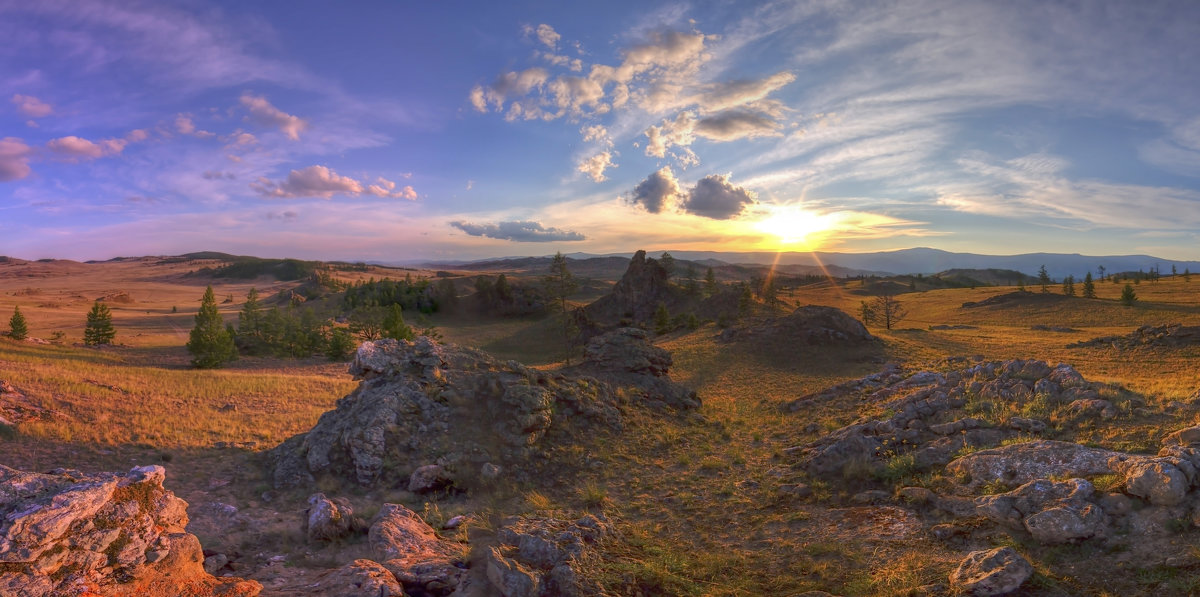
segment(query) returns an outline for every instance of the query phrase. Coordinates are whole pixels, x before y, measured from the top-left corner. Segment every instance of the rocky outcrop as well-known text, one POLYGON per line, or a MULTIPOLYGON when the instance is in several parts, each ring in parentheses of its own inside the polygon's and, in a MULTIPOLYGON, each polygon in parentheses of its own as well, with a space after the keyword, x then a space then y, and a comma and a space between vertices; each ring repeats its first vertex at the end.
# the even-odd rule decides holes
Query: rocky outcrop
POLYGON ((355 518, 350 503, 344 498, 329 499, 322 493, 316 493, 309 497, 308 502, 309 507, 306 511, 304 528, 308 541, 313 542, 338 540, 348 536, 357 530, 361 525, 361 521, 355 518))
POLYGON ((498 545, 489 547, 485 555, 487 579, 496 592, 507 597, 578 597, 600 594, 599 588, 579 574, 579 566, 594 556, 595 547, 612 535, 613 527, 604 516, 586 515, 573 522, 547 518, 533 518, 517 517, 506 520, 504 525, 497 533, 498 545))
POLYGON ((1141 326, 1129 334, 1121 336, 1112 336, 1100 337, 1067 345, 1072 348, 1083 347, 1109 347, 1119 350, 1129 350, 1147 347, 1157 347, 1176 348, 1200 344, 1200 326, 1184 326, 1178 323, 1173 323, 1168 325, 1158 326, 1141 326))
POLYGON ((519 465, 534 453, 543 437, 554 428, 595 425, 619 429, 620 419, 612 388, 606 384, 539 371, 512 361, 503 363, 480 351, 435 342, 423 336, 413 342, 388 339, 361 344, 349 371, 363 381, 353 393, 339 400, 335 410, 324 413, 310 432, 293 437, 270 452, 274 483, 278 488, 311 485, 315 474, 345 475, 362 486, 371 486, 383 480, 391 485, 411 482, 413 473, 427 465, 441 466, 440 477, 453 484, 479 483, 484 463, 499 464, 511 475, 522 475, 519 465))
POLYGON ((166 472, 159 466, 136 467, 124 476, 108 473, 91 475, 61 469, 45 474, 23 472, 0 465, 0 594, 35 597, 44 595, 85 594, 160 596, 188 594, 200 597, 209 595, 254 596, 262 589, 258 583, 232 578, 215 579, 202 568, 203 553, 198 539, 184 530, 188 522, 187 504, 162 487, 166 472))
POLYGON ((614 286, 610 294, 604 296, 583 308, 582 313, 586 320, 604 326, 617 324, 621 320, 627 325, 634 323, 652 321, 655 309, 660 302, 670 308, 678 301, 678 294, 668 283, 669 273, 656 259, 647 258, 645 250, 640 250, 635 253, 622 277, 614 286))
MULTIPOLYGON (((828 434, 808 444, 787 450, 811 475, 835 476, 854 471, 880 471, 892 457, 911 457, 915 466, 921 469, 949 464, 965 447, 986 448, 1023 433, 1040 433, 1046 431, 1046 422, 1026 417, 986 417, 982 413, 1022 410, 1023 406, 1035 400, 1046 408, 1064 408, 1077 400, 1098 399, 1100 386, 1087 382, 1073 367, 1063 364, 1052 366, 1037 360, 982 362, 967 367, 942 371, 930 370, 907 372, 894 364, 875 374, 802 397, 784 406, 785 411, 800 412, 830 400, 851 398, 889 413, 886 418, 863 419, 828 434), (969 416, 968 412, 979 412, 981 416, 969 416)), ((971 477, 972 488, 991 479, 1016 485, 1043 476, 1036 467, 1004 457, 1009 451, 1029 448, 1011 448, 999 453, 981 452, 947 470, 971 477)), ((1086 474, 1113 472, 1106 466, 1111 453, 1098 455, 1086 474)), ((1040 459, 1055 457, 1056 452, 1033 449, 1040 459)), ((1069 443, 1072 455, 1086 449, 1069 443)), ((961 359, 947 360, 947 364, 961 366, 961 359)))
POLYGON ((403 587, 387 569, 378 563, 370 560, 360 559, 341 567, 322 574, 312 586, 306 588, 305 594, 310 596, 345 597, 407 597, 403 587))
POLYGON ((62 414, 44 407, 36 400, 29 397, 5 380, 0 380, 0 425, 13 426, 30 420, 51 418, 62 414))
POLYGON ((1010 486, 1023 484, 1034 480, 1047 478, 1082 477, 1115 473, 1109 462, 1120 453, 1073 443, 1048 440, 1039 440, 973 452, 946 465, 946 473, 959 478, 966 487, 973 489, 990 482, 998 482, 1010 486))
POLYGON ((777 341, 805 345, 851 345, 867 343, 875 340, 862 323, 840 309, 826 306, 802 306, 786 316, 749 321, 724 330, 718 338, 723 341, 777 341))
POLYGON ((972 552, 965 558, 950 576, 951 587, 958 592, 975 597, 986 597, 1004 595, 1017 590, 1033 573, 1033 566, 1011 547, 1000 547, 989 550, 972 552))
POLYGON ((698 409, 701 401, 695 392, 670 380, 669 369, 673 363, 669 352, 652 344, 646 331, 636 328, 620 328, 591 339, 586 346, 583 364, 564 370, 567 375, 593 377, 616 387, 624 387, 638 390, 641 395, 642 402, 649 406, 666 406, 676 409, 698 409))
POLYGON ((978 513, 993 521, 1012 528, 1027 530, 1038 542, 1045 544, 1058 544, 1085 539, 1106 537, 1108 518, 1101 507, 1092 502, 1095 492, 1091 483, 1080 478, 1061 482, 1039 479, 1025 484, 1010 492, 977 498, 976 503, 978 513))

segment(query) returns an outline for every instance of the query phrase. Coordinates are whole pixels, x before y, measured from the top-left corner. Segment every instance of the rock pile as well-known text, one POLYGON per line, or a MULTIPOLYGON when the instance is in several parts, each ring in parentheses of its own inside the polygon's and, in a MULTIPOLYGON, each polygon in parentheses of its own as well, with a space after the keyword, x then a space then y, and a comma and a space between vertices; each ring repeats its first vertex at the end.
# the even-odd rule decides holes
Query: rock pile
POLYGON ((1129 350, 1146 347, 1157 347, 1176 348, 1200 344, 1200 326, 1184 326, 1177 323, 1160 326, 1142 326, 1127 335, 1101 337, 1068 345, 1069 348, 1090 347, 1110 347, 1120 350, 1129 350))
POLYGON ((486 576, 492 587, 506 597, 577 597, 600 594, 599 588, 580 575, 579 565, 591 557, 594 547, 612 534, 612 526, 604 516, 587 515, 574 522, 545 518, 528 518, 518 517, 509 519, 497 534, 499 545, 488 548, 486 556, 486 576))
MULTIPOLYGON (((1045 431, 1045 421, 1016 416, 986 419, 964 416, 969 401, 980 414, 1006 410, 1019 411, 1022 405, 1036 400, 1050 407, 1078 408, 1082 405, 1098 405, 1115 416, 1118 409, 1100 397, 1098 384, 1089 383, 1070 365, 1050 366, 1041 360, 1019 360, 983 362, 958 370, 906 372, 894 365, 884 371, 800 398, 784 407, 795 412, 836 397, 853 396, 883 409, 888 417, 863 420, 835 431, 807 445, 787 450, 808 473, 819 476, 842 475, 849 467, 877 473, 894 457, 911 457, 916 468, 946 465, 964 446, 988 447, 1021 433, 1036 434, 1045 431)), ((1085 408, 1081 417, 1102 416, 1085 408)))
POLYGON ((729 328, 723 331, 719 337, 722 341, 781 341, 794 344, 815 345, 859 344, 875 340, 862 323, 839 309, 826 306, 803 306, 785 316, 752 321, 729 328))
POLYGON ((214 578, 203 570, 203 554, 198 538, 184 531, 188 521, 187 504, 162 487, 166 472, 159 466, 136 467, 124 476, 110 473, 91 475, 61 469, 45 474, 23 472, 0 465, 0 594, 30 597, 87 594, 165 596, 177 595, 251 597, 261 590, 259 583, 233 578, 214 578))
POLYGON ((0 425, 13 426, 32 419, 47 418, 60 414, 45 408, 19 390, 7 381, 0 379, 0 425))
POLYGON ((487 483, 500 474, 522 476, 522 464, 538 452, 545 435, 559 429, 586 427, 621 428, 614 386, 630 386, 648 403, 684 408, 699 406, 694 393, 670 382, 666 375, 671 359, 667 352, 650 345, 644 332, 625 329, 595 338, 589 346, 587 360, 568 375, 539 371, 512 361, 502 363, 482 351, 440 344, 422 336, 413 342, 389 340, 362 343, 349 371, 363 381, 354 392, 338 401, 337 409, 324 413, 311 431, 288 440, 270 452, 275 487, 309 486, 316 474, 345 474, 360 485, 405 484, 415 492, 435 491, 449 486, 487 483))

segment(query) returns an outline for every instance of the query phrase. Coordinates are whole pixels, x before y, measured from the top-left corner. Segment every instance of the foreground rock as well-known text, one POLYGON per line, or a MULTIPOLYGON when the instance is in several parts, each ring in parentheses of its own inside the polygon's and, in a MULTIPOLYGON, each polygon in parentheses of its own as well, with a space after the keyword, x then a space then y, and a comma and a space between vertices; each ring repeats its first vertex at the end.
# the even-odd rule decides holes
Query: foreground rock
POLYGON ((188 521, 186 503, 162 487, 166 471, 160 466, 136 467, 124 476, 108 473, 88 475, 76 471, 58 470, 45 474, 22 472, 0 465, 0 594, 28 596, 94 594, 159 596, 192 595, 199 597, 211 595, 254 596, 262 589, 258 583, 231 578, 216 579, 203 570, 203 554, 198 538, 184 531, 188 521))
MULTIPOLYGON (((1070 365, 1052 366, 1037 360, 983 362, 955 370, 906 372, 898 366, 806 396, 784 406, 785 411, 799 412, 825 402, 848 397, 890 413, 884 418, 862 420, 832 432, 807 445, 788 449, 788 453, 798 458, 797 465, 820 477, 879 473, 895 457, 912 458, 912 465, 920 470, 948 464, 965 448, 986 448, 1018 435, 1044 432, 1047 427, 1043 420, 1002 414, 1022 411, 1031 401, 1046 409, 1063 408, 1081 400, 1099 399, 1101 385, 1089 383, 1070 365)), ((1027 453, 1038 455, 1029 469, 1017 458, 1006 458, 1007 452, 982 455, 957 465, 973 488, 994 479, 1015 485, 1043 475, 1040 470, 1054 468, 1051 462, 1036 466, 1042 460, 1071 459, 1078 455, 1065 456, 1036 447, 1027 453)), ((1108 453, 1096 455, 1085 467, 1067 467, 1062 474, 1100 474, 1112 472, 1107 466, 1108 453)), ((962 358, 947 363, 961 366, 962 358)), ((1061 449, 1079 451, 1082 447, 1066 448, 1061 449)), ((1081 413, 1078 418, 1094 416, 1081 413)))
MULTIPOLYGON (((480 351, 437 343, 423 336, 414 342, 389 340, 362 343, 349 371, 363 381, 353 393, 339 400, 336 410, 324 413, 312 431, 291 438, 270 452, 276 487, 311 485, 314 474, 345 474, 360 485, 369 486, 383 480, 392 485, 411 483, 413 473, 427 465, 441 466, 438 483, 479 484, 483 464, 513 464, 529 458, 546 432, 569 425, 619 428, 620 418, 610 386, 530 369, 514 361, 503 363, 480 351)), ((504 467, 518 475, 520 467, 504 467)))
POLYGON ((876 340, 861 322, 837 308, 825 306, 803 306, 785 316, 753 321, 726 329, 718 337, 723 341, 776 341, 807 345, 848 345, 862 344, 876 340))
POLYGON ((602 516, 586 515, 573 523, 556 519, 516 517, 508 520, 497 534, 499 545, 488 548, 486 555, 486 577, 493 590, 506 597, 580 597, 599 594, 600 588, 579 574, 580 565, 595 557, 595 548, 612 534, 612 524, 602 516))
POLYGON ((270 452, 275 487, 309 486, 319 474, 345 475, 362 486, 385 484, 404 486, 415 492, 429 492, 452 486, 467 487, 491 483, 500 472, 518 480, 529 474, 524 465, 539 453, 545 435, 583 429, 621 429, 616 388, 650 405, 667 405, 678 409, 699 407, 695 393, 671 382, 666 372, 672 360, 667 352, 650 344, 642 330, 623 329, 592 339, 583 364, 564 373, 547 373, 510 361, 503 363, 480 351, 437 343, 423 336, 414 342, 389 340, 362 343, 349 370, 363 381, 353 393, 339 400, 336 410, 324 413, 312 431, 291 438, 270 452))
POLYGON ((950 576, 951 587, 964 594, 976 597, 986 597, 1004 595, 1017 590, 1033 573, 1032 565, 1009 546, 985 551, 978 551, 970 553, 950 576))
POLYGON ((422 595, 447 595, 457 589, 465 573, 464 557, 467 550, 466 546, 442 540, 430 526, 414 512, 399 504, 385 504, 372 522, 368 536, 370 546, 376 560, 398 580, 408 591, 422 595))
POLYGON ((972 489, 991 482, 998 482, 1010 486, 1022 484, 1038 479, 1054 477, 1084 477, 1115 473, 1109 461, 1121 453, 1089 447, 1069 442, 1040 440, 973 452, 948 464, 945 469, 948 474, 958 477, 963 484, 972 489))

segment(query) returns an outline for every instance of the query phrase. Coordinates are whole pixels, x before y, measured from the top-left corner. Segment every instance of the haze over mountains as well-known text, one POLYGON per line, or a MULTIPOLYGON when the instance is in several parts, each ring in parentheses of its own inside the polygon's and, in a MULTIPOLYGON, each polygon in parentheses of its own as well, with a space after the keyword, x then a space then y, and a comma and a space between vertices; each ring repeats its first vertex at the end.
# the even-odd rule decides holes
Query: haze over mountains
MULTIPOLYGON (((833 275, 871 275, 932 274, 954 269, 1001 269, 1014 270, 1033 276, 1044 265, 1050 276, 1056 279, 1071 275, 1081 278, 1089 272, 1097 272, 1101 265, 1108 273, 1147 271, 1157 267, 1161 273, 1169 273, 1173 265, 1180 272, 1187 270, 1200 273, 1200 261, 1170 260, 1147 255, 1091 256, 1076 254, 1032 253, 1006 256, 951 252, 930 248, 913 248, 893 251, 864 253, 814 252, 743 252, 669 251, 677 259, 713 265, 744 264, 799 266, 787 269, 799 272, 807 266, 817 271, 823 268, 833 275)), ((433 268, 457 267, 518 266, 523 262, 528 266, 530 259, 549 259, 544 257, 513 257, 475 261, 423 262, 422 266, 433 268)), ((632 253, 601 255, 572 252, 566 256, 573 260, 603 259, 614 258, 627 259, 632 253)), ((654 257, 663 251, 648 251, 654 257)))

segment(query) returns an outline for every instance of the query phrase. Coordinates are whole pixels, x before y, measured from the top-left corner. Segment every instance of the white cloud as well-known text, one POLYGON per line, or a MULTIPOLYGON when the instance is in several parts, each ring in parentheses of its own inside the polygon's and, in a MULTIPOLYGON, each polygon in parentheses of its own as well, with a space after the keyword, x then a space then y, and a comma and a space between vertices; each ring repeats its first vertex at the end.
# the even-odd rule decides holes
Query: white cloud
POLYGON ((262 177, 250 187, 265 197, 284 198, 311 197, 330 199, 335 195, 358 196, 366 194, 381 197, 414 200, 419 197, 411 186, 405 186, 397 190, 396 183, 383 178, 378 178, 375 184, 365 184, 351 177, 343 176, 324 166, 315 165, 298 170, 292 170, 283 182, 275 182, 262 177))
POLYGON ((39 118, 47 116, 53 113, 53 107, 49 104, 35 97, 21 94, 15 94, 11 100, 21 114, 30 118, 39 118))
POLYGON ((66 136, 48 141, 45 146, 53 152, 73 160, 80 159, 95 159, 120 154, 129 142, 123 139, 104 139, 95 142, 75 136, 66 136))
POLYGON ((698 100, 699 106, 706 111, 715 112, 734 108, 762 100, 775 91, 795 81, 795 75, 789 72, 780 72, 764 79, 758 80, 740 80, 710 84, 708 89, 698 100))
POLYGON ((606 181, 605 170, 611 167, 617 167, 612 161, 612 153, 605 151, 584 160, 578 167, 578 171, 582 172, 591 177, 594 182, 601 182, 606 181))
POLYGON ((609 147, 613 146, 613 142, 607 130, 604 126, 597 124, 592 125, 587 125, 581 128, 580 132, 583 136, 584 143, 593 142, 609 147))
POLYGON ((586 239, 583 234, 570 230, 547 227, 536 221, 503 221, 495 223, 475 224, 463 221, 454 221, 449 224, 471 236, 486 237, 517 242, 541 242, 582 241, 586 239))
POLYGON ((239 99, 240 103, 247 108, 253 118, 262 124, 276 127, 290 139, 294 141, 299 140, 299 134, 308 127, 308 122, 296 116, 286 113, 272 105, 265 97, 245 93, 239 99))
POLYGON ((780 124, 772 119, 760 114, 736 111, 728 111, 703 118, 696 122, 693 130, 695 135, 718 141, 726 142, 740 139, 767 136, 783 136, 779 132, 780 124))
POLYGON ((656 214, 671 210, 685 197, 678 183, 669 167, 664 167, 650 175, 635 187, 628 199, 630 203, 636 206, 640 206, 648 212, 656 214))
POLYGON ((648 139, 645 151, 646 155, 660 158, 665 157, 667 150, 674 145, 686 147, 694 141, 693 131, 696 124, 695 118, 692 112, 685 111, 678 114, 674 121, 668 120, 663 120, 660 125, 650 127, 644 132, 648 139))
POLYGON ((0 182, 18 180, 24 178, 29 175, 31 171, 28 162, 32 149, 21 140, 13 137, 0 138, 0 182))
POLYGON ((535 33, 540 42, 549 48, 554 49, 561 37, 549 24, 540 24, 536 29, 535 33))
POLYGON ((215 136, 214 133, 200 129, 197 129, 190 115, 181 114, 176 117, 174 124, 177 132, 181 134, 188 135, 200 138, 210 138, 215 136))

